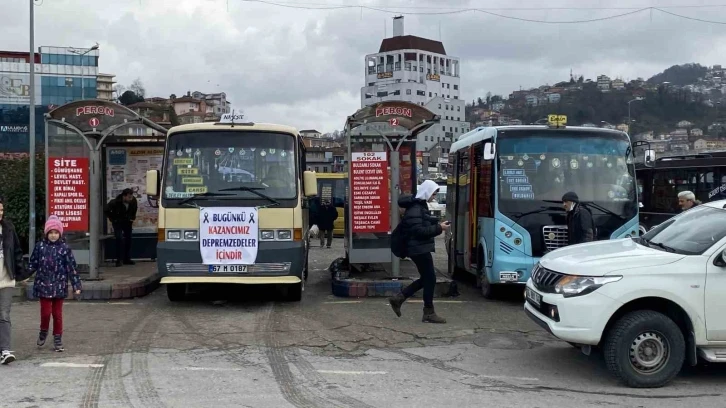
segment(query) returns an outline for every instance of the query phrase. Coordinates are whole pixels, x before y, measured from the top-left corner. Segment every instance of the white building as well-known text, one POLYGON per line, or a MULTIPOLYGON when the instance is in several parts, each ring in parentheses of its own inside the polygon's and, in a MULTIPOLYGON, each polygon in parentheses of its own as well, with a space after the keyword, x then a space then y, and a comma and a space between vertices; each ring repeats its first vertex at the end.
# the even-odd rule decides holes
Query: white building
POLYGON ((601 75, 597 77, 597 87, 602 91, 609 91, 611 86, 611 80, 608 76, 604 75, 601 75))
POLYGON ((116 99, 115 90, 114 84, 116 83, 115 79, 115 75, 109 74, 98 73, 96 76, 97 80, 97 99, 106 100, 111 101, 116 99))
POLYGON ((361 107, 384 101, 395 100, 405 101, 421 105, 442 116, 441 126, 434 126, 418 137, 417 144, 417 151, 425 151, 446 137, 456 137, 458 130, 469 127, 464 114, 465 102, 460 99, 460 58, 448 56, 441 42, 410 35, 404 35, 404 19, 402 15, 393 19, 393 36, 383 40, 378 53, 366 55, 364 68, 365 84, 361 89, 361 107), (446 120, 447 116, 461 119, 446 120), (445 106, 449 107, 448 113, 445 106))
POLYGON ((219 117, 223 114, 231 112, 231 102, 226 99, 226 93, 223 92, 219 93, 206 94, 195 90, 191 95, 192 98, 203 100, 206 105, 207 114, 219 117))

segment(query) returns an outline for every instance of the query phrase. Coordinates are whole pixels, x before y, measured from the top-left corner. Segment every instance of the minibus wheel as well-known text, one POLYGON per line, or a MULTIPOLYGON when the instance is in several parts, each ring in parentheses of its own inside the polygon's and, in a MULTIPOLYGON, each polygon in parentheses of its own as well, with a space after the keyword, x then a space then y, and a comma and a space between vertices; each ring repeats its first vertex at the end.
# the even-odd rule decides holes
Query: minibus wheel
POLYGON ((186 296, 186 284, 166 284, 168 299, 173 302, 185 300, 186 296))
POLYGON ((292 302, 297 302, 301 301, 302 297, 302 293, 304 289, 304 280, 302 280, 299 283, 293 284, 284 285, 283 291, 285 300, 292 302))

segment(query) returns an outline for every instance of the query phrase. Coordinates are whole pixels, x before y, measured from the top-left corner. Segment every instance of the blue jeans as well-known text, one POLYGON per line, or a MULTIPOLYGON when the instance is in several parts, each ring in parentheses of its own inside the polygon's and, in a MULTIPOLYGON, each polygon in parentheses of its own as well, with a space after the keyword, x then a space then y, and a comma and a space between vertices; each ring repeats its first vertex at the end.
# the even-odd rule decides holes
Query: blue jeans
POLYGON ((4 288, 0 289, 0 351, 10 350, 11 342, 11 329, 10 314, 13 295, 15 290, 14 286, 9 288, 4 288))

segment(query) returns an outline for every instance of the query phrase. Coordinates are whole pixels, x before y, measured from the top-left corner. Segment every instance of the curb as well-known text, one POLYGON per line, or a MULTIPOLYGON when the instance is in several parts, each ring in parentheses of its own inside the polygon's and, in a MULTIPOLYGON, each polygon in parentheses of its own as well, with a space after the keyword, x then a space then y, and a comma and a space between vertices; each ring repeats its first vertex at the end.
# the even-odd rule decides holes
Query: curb
MULTIPOLYGON (((160 284, 160 276, 158 273, 131 283, 115 283, 100 281, 89 281, 83 282, 83 290, 79 298, 81 300, 106 300, 129 299, 146 296, 158 288, 160 284)), ((29 301, 35 301, 38 299, 33 297, 33 282, 29 282, 16 288, 16 296, 29 301)), ((69 286, 69 293, 66 299, 72 300, 77 298, 69 286)))
MULTIPOLYGON (((413 281, 409 279, 389 280, 373 280, 349 279, 332 279, 332 292, 334 296, 341 297, 391 297, 399 294, 404 287, 410 284, 413 281)), ((435 298, 449 297, 452 292, 452 280, 438 277, 437 278, 434 294, 435 298)), ((421 292, 416 295, 420 296, 421 292)))

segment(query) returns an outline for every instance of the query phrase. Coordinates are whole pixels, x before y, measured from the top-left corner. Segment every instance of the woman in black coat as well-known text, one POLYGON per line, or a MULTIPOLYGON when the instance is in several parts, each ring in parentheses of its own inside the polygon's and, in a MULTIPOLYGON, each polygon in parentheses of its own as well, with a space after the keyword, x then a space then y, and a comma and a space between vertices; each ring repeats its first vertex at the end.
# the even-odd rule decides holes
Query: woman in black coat
POLYGON ((436 274, 432 254, 435 250, 434 238, 450 227, 448 222, 439 223, 439 219, 431 215, 427 203, 434 200, 439 189, 438 185, 430 180, 426 180, 418 187, 416 197, 409 195, 401 197, 398 201, 399 207, 406 210, 401 221, 403 229, 403 234, 406 238, 406 254, 414 262, 421 277, 404 289, 401 294, 389 299, 390 304, 397 316, 401 317, 401 307, 405 300, 423 288, 423 294, 424 308, 422 321, 430 323, 446 323, 445 319, 435 314, 433 299, 436 281, 436 274))

